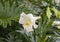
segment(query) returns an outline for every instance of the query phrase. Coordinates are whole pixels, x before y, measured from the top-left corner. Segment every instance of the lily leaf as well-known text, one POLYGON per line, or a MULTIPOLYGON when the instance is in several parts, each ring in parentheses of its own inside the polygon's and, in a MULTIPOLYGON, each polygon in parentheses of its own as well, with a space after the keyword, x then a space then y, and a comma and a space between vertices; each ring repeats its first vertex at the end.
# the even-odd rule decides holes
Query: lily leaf
POLYGON ((47 9, 46 13, 49 20, 50 20, 51 15, 50 8, 48 6, 47 9))
POLYGON ((60 18, 60 11, 59 11, 54 7, 50 10, 53 10, 54 13, 57 18, 60 18))

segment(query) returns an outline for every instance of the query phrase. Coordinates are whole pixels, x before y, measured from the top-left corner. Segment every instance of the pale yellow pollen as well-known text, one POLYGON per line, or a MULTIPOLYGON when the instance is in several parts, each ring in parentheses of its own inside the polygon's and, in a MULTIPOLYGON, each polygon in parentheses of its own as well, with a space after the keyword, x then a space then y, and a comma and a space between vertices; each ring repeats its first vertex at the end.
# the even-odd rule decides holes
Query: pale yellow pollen
POLYGON ((31 22, 29 21, 27 21, 24 25, 27 27, 31 25, 31 22))

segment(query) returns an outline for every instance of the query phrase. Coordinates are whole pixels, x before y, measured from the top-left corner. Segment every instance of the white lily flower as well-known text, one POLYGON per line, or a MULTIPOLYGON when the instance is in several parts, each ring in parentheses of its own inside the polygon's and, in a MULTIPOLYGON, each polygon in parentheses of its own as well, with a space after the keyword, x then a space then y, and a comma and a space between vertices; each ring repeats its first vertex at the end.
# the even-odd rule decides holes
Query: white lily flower
POLYGON ((27 16, 23 11, 22 14, 20 16, 19 23, 23 25, 24 29, 25 30, 29 32, 34 30, 33 29, 32 27, 37 28, 39 26, 35 24, 35 21, 41 17, 35 17, 31 14, 27 14, 27 16))

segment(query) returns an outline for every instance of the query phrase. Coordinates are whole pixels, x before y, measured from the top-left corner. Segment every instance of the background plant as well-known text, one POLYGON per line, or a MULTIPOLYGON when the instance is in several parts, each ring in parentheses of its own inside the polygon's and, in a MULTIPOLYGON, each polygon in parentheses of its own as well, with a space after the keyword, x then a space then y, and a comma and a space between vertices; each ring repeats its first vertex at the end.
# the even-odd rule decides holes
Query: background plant
POLYGON ((53 1, 51 0, 0 0, 0 42, 55 42, 56 38, 59 37, 60 37, 60 33, 59 35, 60 30, 56 27, 52 26, 53 21, 55 21, 55 20, 60 18, 60 15, 59 6, 57 6, 51 2, 53 1), (34 15, 41 16, 41 19, 37 20, 37 22, 38 26, 39 24, 38 29, 33 29, 35 30, 31 33, 29 33, 29 35, 27 35, 28 33, 27 34, 23 31, 24 32, 19 32, 24 29, 23 28, 21 24, 18 23, 20 15, 23 11, 24 12, 27 14, 28 13, 32 13, 34 15), (18 32, 16 31, 17 29, 18 31, 18 32))

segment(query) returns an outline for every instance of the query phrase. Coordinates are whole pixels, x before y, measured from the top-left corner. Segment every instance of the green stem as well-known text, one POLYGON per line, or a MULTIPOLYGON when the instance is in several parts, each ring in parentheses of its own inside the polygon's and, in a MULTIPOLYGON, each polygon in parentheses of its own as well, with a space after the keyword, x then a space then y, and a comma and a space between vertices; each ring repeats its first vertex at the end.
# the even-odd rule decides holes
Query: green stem
POLYGON ((43 42, 47 42, 46 41, 48 38, 48 36, 46 36, 43 42))
POLYGON ((36 35, 35 34, 36 32, 34 28, 34 42, 38 42, 36 40, 36 35))

